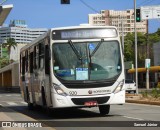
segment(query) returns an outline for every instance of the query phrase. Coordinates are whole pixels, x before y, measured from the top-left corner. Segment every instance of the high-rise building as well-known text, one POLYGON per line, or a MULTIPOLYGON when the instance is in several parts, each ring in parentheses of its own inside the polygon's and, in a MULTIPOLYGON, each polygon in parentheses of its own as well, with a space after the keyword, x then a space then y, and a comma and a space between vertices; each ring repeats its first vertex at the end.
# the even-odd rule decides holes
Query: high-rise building
POLYGON ((9 38, 14 38, 17 43, 29 43, 33 40, 47 31, 47 29, 45 28, 27 28, 27 26, 24 20, 12 20, 9 25, 9 27, 1 27, 0 30, 0 44, 3 43, 5 43, 6 39, 9 38))
MULTIPOLYGON (((0 44, 4 44, 6 43, 6 39, 10 38, 14 38, 16 43, 18 43, 18 45, 16 49, 15 48, 15 52, 11 52, 13 58, 12 59, 16 60, 19 58, 15 58, 19 55, 18 53, 20 48, 26 44, 28 44, 33 40, 43 34, 49 29, 45 28, 28 28, 26 22, 23 20, 11 20, 9 26, 7 27, 1 27, 0 30, 0 44)), ((14 51, 14 49, 11 49, 11 51, 14 51)), ((2 51, 0 51, 0 55, 1 57, 1 53, 2 51)), ((0 49, 1 50, 1 46, 0 49)))
MULTIPOLYGON (((124 35, 128 34, 126 33, 130 33, 134 32, 134 11, 133 9, 129 9, 129 10, 122 11, 108 10, 102 10, 101 9, 100 14, 89 14, 88 19, 89 19, 89 23, 90 25, 103 26, 116 26, 118 29, 120 33, 121 36, 122 34, 122 28, 123 30, 124 35)), ((147 33, 148 25, 147 20, 142 20, 141 22, 137 22, 136 24, 137 28, 137 32, 147 33)))

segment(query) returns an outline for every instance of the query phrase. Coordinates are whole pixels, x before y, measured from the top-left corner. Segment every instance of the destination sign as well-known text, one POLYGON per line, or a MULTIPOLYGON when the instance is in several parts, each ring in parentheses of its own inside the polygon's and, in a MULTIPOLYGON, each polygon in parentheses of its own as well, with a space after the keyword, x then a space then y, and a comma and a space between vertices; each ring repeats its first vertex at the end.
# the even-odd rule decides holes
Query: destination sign
POLYGON ((89 39, 104 38, 110 38, 117 37, 118 34, 117 33, 116 29, 112 28, 105 28, 107 29, 101 28, 93 28, 95 29, 91 28, 93 29, 87 28, 89 29, 80 29, 64 30, 55 30, 52 32, 53 36, 53 38, 52 36, 53 40, 63 40, 78 39, 89 39))

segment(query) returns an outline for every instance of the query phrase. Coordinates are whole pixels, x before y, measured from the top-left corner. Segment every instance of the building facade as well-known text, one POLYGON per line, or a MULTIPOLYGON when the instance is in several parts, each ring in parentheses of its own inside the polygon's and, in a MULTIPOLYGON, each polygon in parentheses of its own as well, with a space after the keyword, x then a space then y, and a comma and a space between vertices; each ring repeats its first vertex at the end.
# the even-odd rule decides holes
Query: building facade
MULTIPOLYGON (((122 35, 122 31, 125 36, 127 33, 131 33, 134 32, 134 11, 133 9, 129 9, 129 10, 122 11, 108 10, 102 10, 101 9, 100 14, 89 14, 88 16, 88 20, 89 24, 95 26, 93 25, 98 26, 116 26, 120 33, 120 35, 122 35)), ((147 33, 148 28, 148 24, 147 20, 142 20, 141 22, 137 22, 136 24, 137 28, 137 32, 147 33)))
POLYGON ((14 20, 10 22, 9 27, 1 27, 0 30, 0 44, 3 43, 5 43, 6 39, 9 38, 14 38, 17 43, 21 43, 21 44, 25 43, 29 43, 33 40, 47 31, 49 29, 43 28, 27 28, 27 26, 24 20, 14 20))
MULTIPOLYGON (((47 31, 49 30, 46 28, 28 28, 26 22, 23 20, 11 20, 9 26, 7 27, 1 27, 0 30, 0 44, 4 44, 6 43, 6 39, 10 38, 14 38, 16 43, 18 43, 18 45, 16 49, 11 49, 11 55, 12 53, 11 57, 13 60, 17 60, 19 58, 15 58, 18 56, 18 53, 21 47, 31 42, 33 40, 43 34, 47 31), (22 45, 23 43, 24 45, 22 45)), ((2 51, 0 51, 0 56, 2 52, 2 51)), ((0 49, 1 50, 1 47, 0 49)))

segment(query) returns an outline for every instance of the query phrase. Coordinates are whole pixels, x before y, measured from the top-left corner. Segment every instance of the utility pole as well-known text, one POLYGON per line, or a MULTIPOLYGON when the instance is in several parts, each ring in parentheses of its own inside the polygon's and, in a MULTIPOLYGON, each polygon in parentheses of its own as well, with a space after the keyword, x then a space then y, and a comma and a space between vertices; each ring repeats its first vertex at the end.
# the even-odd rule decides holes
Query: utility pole
POLYGON ((136 94, 138 94, 138 74, 137 67, 138 69, 137 64, 137 35, 136 22, 136 0, 134 0, 134 23, 135 37, 135 67, 136 81, 136 94))
POLYGON ((122 42, 123 52, 124 50, 124 26, 123 19, 121 20, 122 32, 122 42))
POLYGON ((145 66, 147 70, 146 73, 146 89, 149 90, 149 70, 150 64, 149 53, 149 40, 148 42, 149 38, 149 35, 148 37, 149 33, 149 20, 147 20, 147 37, 146 35, 147 39, 146 42, 147 46, 146 44, 147 48, 147 58, 145 62, 146 62, 146 66, 145 66), (149 62, 147 62, 148 60, 149 62))

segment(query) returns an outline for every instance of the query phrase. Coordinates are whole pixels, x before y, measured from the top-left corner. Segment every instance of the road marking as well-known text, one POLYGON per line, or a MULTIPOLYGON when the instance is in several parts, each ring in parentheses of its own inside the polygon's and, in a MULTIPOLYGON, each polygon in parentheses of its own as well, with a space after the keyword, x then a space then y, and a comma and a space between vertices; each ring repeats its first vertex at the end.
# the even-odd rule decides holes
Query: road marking
POLYGON ((8 104, 12 106, 15 105, 19 105, 17 103, 11 102, 5 102, 8 104))
POLYGON ((28 103, 24 102, 19 102, 26 105, 28 103))
POLYGON ((144 120, 144 119, 132 117, 127 116, 123 116, 123 117, 131 119, 140 120, 144 120))
POLYGON ((5 95, 8 96, 13 96, 11 95, 5 95))
POLYGON ((133 103, 125 103, 131 105, 136 105, 141 106, 139 105, 143 106, 142 105, 144 106, 155 107, 160 107, 160 106, 156 105, 143 104, 133 103))
POLYGON ((13 94, 13 96, 22 96, 19 94, 13 94))

